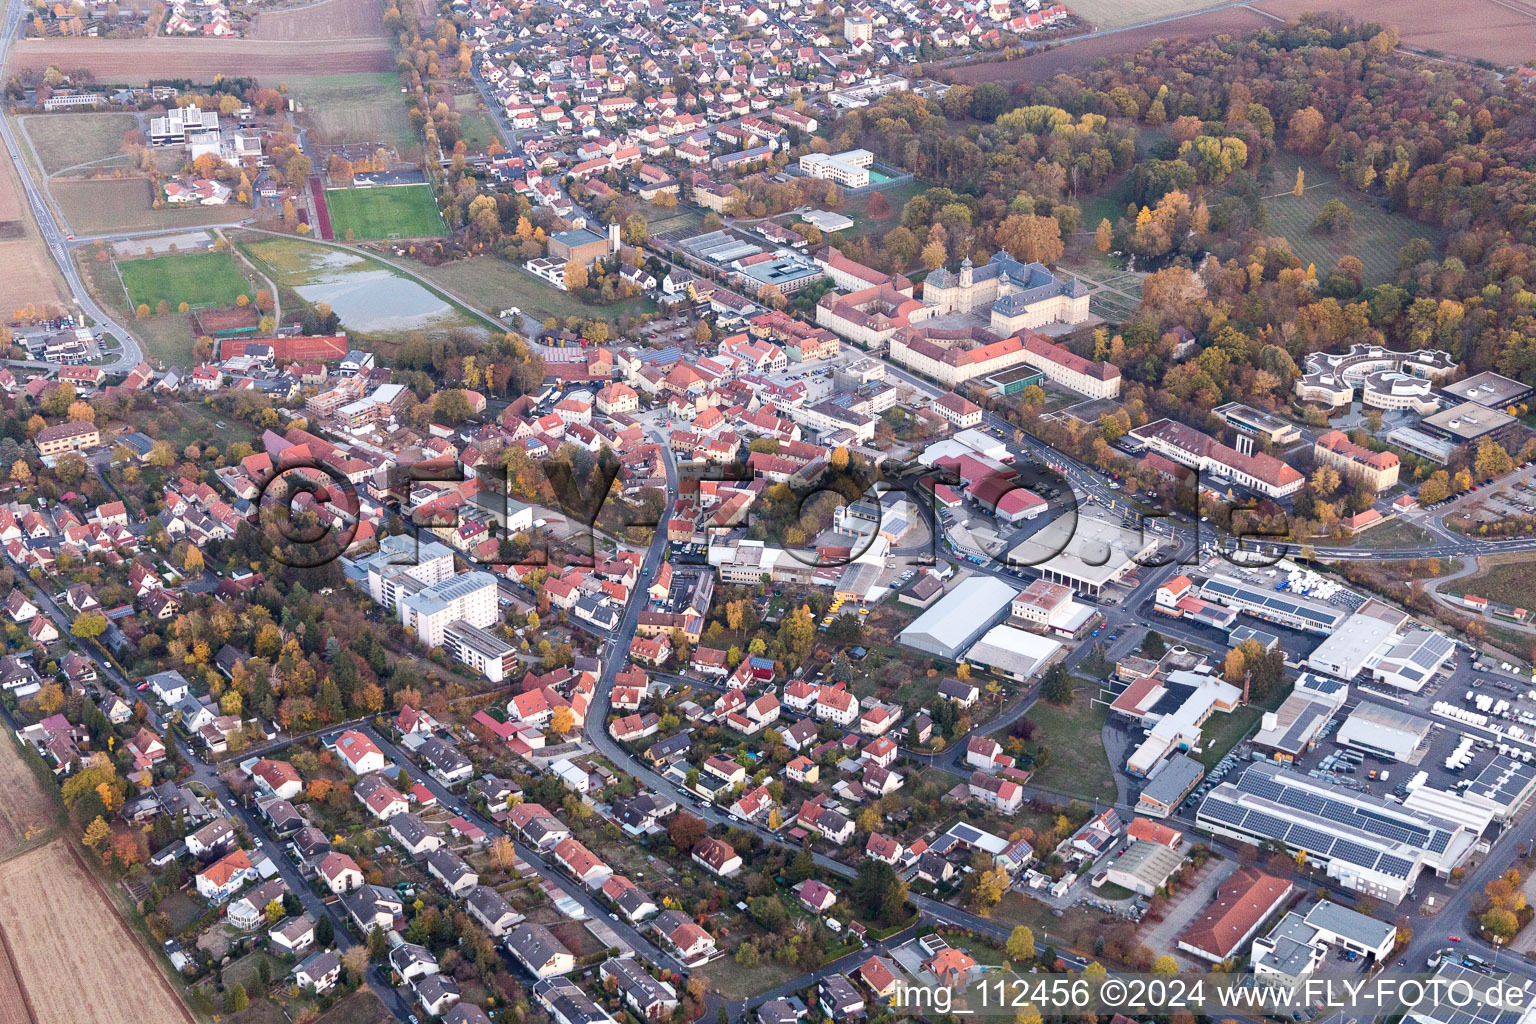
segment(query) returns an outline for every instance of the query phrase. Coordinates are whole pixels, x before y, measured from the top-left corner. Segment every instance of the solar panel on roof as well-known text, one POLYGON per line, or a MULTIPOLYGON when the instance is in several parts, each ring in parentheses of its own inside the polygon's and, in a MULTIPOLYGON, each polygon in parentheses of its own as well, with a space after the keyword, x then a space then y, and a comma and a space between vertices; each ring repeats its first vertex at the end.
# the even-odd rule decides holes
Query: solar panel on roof
POLYGON ((1242 826, 1246 813, 1242 808, 1233 806, 1222 799, 1212 797, 1206 800, 1201 806, 1198 816, 1234 826, 1242 826))
POLYGON ((1277 802, 1292 808, 1316 815, 1320 815, 1323 807, 1327 802, 1324 798, 1315 793, 1294 787, 1286 787, 1279 796, 1277 802))
POLYGON ((952 834, 964 841, 973 844, 982 835, 979 831, 973 827, 963 822, 955 825, 951 830, 952 834))
POLYGON ((1293 824, 1290 828, 1286 840, 1287 844, 1293 847, 1319 853, 1327 851, 1333 840, 1332 836, 1309 826, 1293 824))
POLYGON ((1387 854, 1383 854, 1377 864, 1377 870, 1398 877, 1407 878, 1414 868, 1412 862, 1387 854))
POLYGON ((1374 866, 1379 856, 1378 851, 1344 839, 1336 839, 1330 854, 1333 858, 1340 859, 1358 866, 1370 868, 1374 866))
POLYGON ((1249 830, 1267 837, 1279 840, 1284 838, 1289 827, 1288 823, 1282 819, 1259 810, 1250 810, 1244 823, 1245 828, 1249 830))
POLYGON ((1278 801, 1285 789, 1269 777, 1252 772, 1248 772, 1239 783, 1239 787, 1244 791, 1263 798, 1278 801))

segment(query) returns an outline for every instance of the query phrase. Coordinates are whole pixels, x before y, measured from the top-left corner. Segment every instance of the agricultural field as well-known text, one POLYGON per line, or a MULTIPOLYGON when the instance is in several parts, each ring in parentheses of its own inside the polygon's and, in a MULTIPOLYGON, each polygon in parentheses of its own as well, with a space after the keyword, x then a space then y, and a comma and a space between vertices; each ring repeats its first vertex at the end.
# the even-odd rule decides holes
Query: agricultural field
POLYGON ((8 950, 38 1024, 194 1024, 192 1017, 176 996, 137 938, 61 838, 0 865, 0 920, 8 950))
POLYGON ((31 38, 18 41, 12 48, 8 71, 41 74, 51 65, 89 71, 98 81, 144 86, 150 80, 184 78, 198 82, 210 82, 219 75, 254 76, 280 81, 289 76, 308 75, 393 72, 397 60, 386 38, 332 38, 321 33, 302 41, 251 39, 186 38, 120 39, 69 38, 31 38))
POLYGON ((335 236, 342 239, 350 229, 355 239, 412 238, 439 236, 447 232, 430 185, 415 185, 346 189, 327 189, 325 196, 335 236))
POLYGON ((325 0, 325 2, 302 5, 293 9, 258 12, 248 36, 257 39, 307 42, 320 37, 339 39, 383 37, 382 5, 375 0, 325 0))
POLYGON ((416 155, 420 145, 419 135, 408 119, 397 76, 392 73, 329 74, 289 76, 284 79, 290 95, 305 106, 299 119, 311 127, 316 141, 324 145, 370 143, 386 143, 408 160, 416 155))
POLYGON ((148 178, 69 179, 54 179, 50 184, 50 190, 72 233, 84 236, 114 233, 122 231, 153 231, 238 222, 250 214, 249 209, 237 206, 219 207, 197 207, 185 210, 165 209, 155 210, 152 205, 151 187, 148 178))
POLYGON ((0 1024, 37 1024, 27 1004, 14 965, 4 950, 0 948, 0 1024))
POLYGON ((58 821, 59 809, 55 794, 44 790, 38 778, 10 737, 0 738, 0 855, 47 832, 58 821))
POLYGON ((136 115, 113 113, 65 113, 36 115, 19 119, 24 131, 45 172, 49 175, 83 164, 107 161, 120 157, 124 134, 139 127, 136 115))
POLYGON ((1211 0, 1076 0, 1071 7, 1073 13, 1086 20, 1098 30, 1120 28, 1156 20, 1181 18, 1212 6, 1211 0))
POLYGON ((1402 4, 1399 0, 1333 0, 1321 4, 1315 0, 1263 0, 1253 8, 1289 20, 1309 11, 1337 12, 1361 21, 1396 26, 1403 45, 1419 50, 1438 51, 1514 67, 1526 61, 1536 49, 1536 10, 1529 3, 1500 0, 1472 0, 1457 5, 1456 18, 1447 18, 1445 10, 1425 5, 1402 4))
POLYGON ((254 297, 255 288, 239 271, 232 253, 225 251, 178 254, 123 261, 117 265, 132 305, 147 304, 152 310, 163 300, 174 310, 184 301, 191 307, 233 306, 240 296, 254 297))
POLYGON ((60 304, 64 297, 57 273, 24 201, 20 182, 9 159, 0 158, 0 314, 10 315, 11 311, 27 307, 60 304))
MULTIPOLYGON (((977 84, 990 81, 1002 83, 1047 81, 1059 73, 1073 73, 1087 67, 1097 60, 1135 51, 1157 40, 1184 36, 1203 38, 1225 33, 1237 34, 1275 25, 1275 19, 1245 6, 1222 8, 1145 26, 1112 33, 1099 33, 1074 37, 1046 51, 1004 62, 984 62, 953 67, 952 72, 956 81, 966 84, 977 84)), ((1308 9, 1316 9, 1316 2, 1307 4, 1308 9)), ((1091 17, 1075 5, 1074 10, 1091 17)))
POLYGON ((608 306, 589 306, 567 293, 556 290, 511 263, 488 256, 477 256, 432 267, 422 264, 412 264, 413 270, 478 308, 493 315, 509 306, 517 305, 530 315, 545 319, 552 316, 609 317, 633 316, 654 310, 654 305, 649 299, 639 298, 608 306))
POLYGON ((1302 264, 1315 263, 1320 278, 1328 275, 1341 255, 1355 255, 1364 263, 1364 284, 1368 287, 1395 279, 1397 251, 1413 237, 1425 237, 1438 247, 1443 240, 1439 231, 1402 215, 1390 213, 1369 197, 1347 191, 1338 179, 1317 163, 1280 151, 1271 162, 1276 174, 1263 201, 1270 218, 1270 233, 1285 237, 1302 264), (1354 213, 1354 226, 1331 235, 1312 230, 1312 225, 1325 204, 1332 199, 1342 199, 1354 213), (1305 169, 1304 194, 1298 198, 1290 192, 1298 165, 1305 169))

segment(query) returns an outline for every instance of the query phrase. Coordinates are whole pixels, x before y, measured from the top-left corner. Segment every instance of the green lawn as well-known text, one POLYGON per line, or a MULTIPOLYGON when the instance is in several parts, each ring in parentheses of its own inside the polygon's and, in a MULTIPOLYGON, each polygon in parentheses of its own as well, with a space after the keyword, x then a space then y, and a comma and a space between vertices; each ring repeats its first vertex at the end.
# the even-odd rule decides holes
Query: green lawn
POLYGON ((461 136, 472 151, 486 152, 491 144, 501 142, 501 137, 489 115, 479 110, 461 113, 459 124, 461 136))
POLYGON ((1536 567, 1536 558, 1509 555, 1510 561, 1493 563, 1486 559, 1482 560, 1476 573, 1446 585, 1442 592, 1448 595, 1473 594, 1497 603, 1513 607, 1530 607, 1532 603, 1531 579, 1536 567))
POLYGON ((1214 713, 1202 728, 1202 753, 1199 758, 1206 768, 1210 769, 1241 741, 1260 719, 1265 709, 1256 705, 1246 705, 1226 714, 1214 713))
POLYGON ((194 352, 195 340, 188 315, 171 314, 131 320, 133 330, 142 341, 146 355, 153 362, 168 366, 177 366, 186 371, 194 365, 194 352))
POLYGON ((1397 252, 1413 237, 1426 238, 1438 249, 1444 238, 1439 230, 1385 209, 1377 199, 1346 189, 1335 175, 1316 162, 1282 151, 1270 161, 1276 176, 1264 189, 1267 194, 1263 202, 1270 219, 1270 233, 1285 237, 1301 262, 1315 264, 1320 279, 1325 278, 1342 255, 1356 255, 1364 265, 1364 284, 1368 287, 1396 279, 1397 252), (1313 231, 1312 224, 1329 199, 1341 199, 1355 214, 1353 227, 1331 235, 1313 231), (1298 198, 1291 194, 1298 165, 1305 169, 1304 195, 1298 198))
POLYGON ((240 272, 230 252, 185 253, 124 261, 118 267, 133 306, 148 304, 152 311, 162 299, 174 310, 183 302, 193 307, 234 305, 240 295, 254 296, 255 290, 240 272))
POLYGON ((53 174, 68 167, 115 157, 121 153, 124 133, 137 128, 138 122, 136 115, 117 113, 57 113, 21 118, 26 134, 48 174, 53 174))
POLYGON ((654 302, 642 297, 606 306, 588 305, 566 292, 556 290, 512 263, 490 256, 476 256, 466 260, 459 260, 433 267, 404 260, 417 273, 450 291, 475 307, 492 315, 512 305, 520 306, 526 313, 543 318, 554 316, 601 317, 612 319, 626 315, 633 316, 655 310, 654 302))
POLYGON ((410 238, 437 236, 447 232, 430 185, 418 185, 379 187, 356 189, 326 189, 326 197, 335 238, 341 240, 350 229, 355 239, 410 238))
POLYGON ((1398 519, 1372 528, 1338 542, 1339 546, 1348 546, 1373 549, 1422 547, 1433 542, 1434 538, 1424 529, 1400 519, 1398 519))
POLYGON ((867 217, 864 212, 875 190, 848 198, 838 211, 854 220, 854 226, 842 232, 844 238, 853 239, 869 234, 882 236, 900 224, 902 210, 908 201, 926 190, 931 186, 915 178, 895 186, 878 190, 889 203, 892 213, 889 218, 874 220, 867 217))
POLYGON ((401 92, 398 76, 393 72, 286 77, 288 94, 305 106, 301 118, 312 126, 319 142, 357 144, 382 143, 393 147, 406 159, 414 159, 420 144, 420 135, 408 119, 406 98, 401 92))
POLYGON ((1037 736, 1049 751, 1049 763, 1035 772, 1029 781, 1032 786, 1066 795, 1098 800, 1113 799, 1116 792, 1113 777, 1102 740, 1102 731, 1107 715, 1107 705, 1102 702, 1089 703, 1098 695, 1097 685, 1082 685, 1075 690, 1073 704, 1065 708, 1039 699, 1026 716, 1037 725, 1037 736))

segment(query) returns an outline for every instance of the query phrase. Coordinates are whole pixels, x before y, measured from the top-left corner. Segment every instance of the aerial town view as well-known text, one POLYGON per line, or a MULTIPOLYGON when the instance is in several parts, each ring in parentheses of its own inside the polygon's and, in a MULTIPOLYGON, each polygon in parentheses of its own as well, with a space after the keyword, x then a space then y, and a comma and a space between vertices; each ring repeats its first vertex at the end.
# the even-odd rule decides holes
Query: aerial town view
POLYGON ((1536 0, 599 0, 0 0, 0 1024, 958 1024, 966 1016, 1003 1024, 1536 1024, 1536 0))

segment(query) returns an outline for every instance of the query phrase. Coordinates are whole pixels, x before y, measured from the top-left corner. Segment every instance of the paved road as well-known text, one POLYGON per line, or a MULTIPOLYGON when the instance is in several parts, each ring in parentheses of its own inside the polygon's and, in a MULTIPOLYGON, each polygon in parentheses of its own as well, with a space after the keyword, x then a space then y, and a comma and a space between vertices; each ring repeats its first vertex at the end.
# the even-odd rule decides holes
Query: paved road
MULTIPOLYGON (((149 724, 172 742, 191 769, 190 781, 197 781, 213 793, 221 811, 236 816, 278 869, 281 876, 315 921, 327 915, 331 918, 337 947, 344 951, 357 943, 338 911, 315 895, 286 850, 266 828, 264 820, 251 808, 237 801, 214 767, 206 763, 182 740, 166 728, 163 716, 152 706, 147 718, 149 724)), ((377 966, 370 966, 366 983, 400 1022, 408 1021, 411 1016, 410 1002, 385 980, 377 966)), ((94 643, 81 641, 81 645, 95 663, 100 674, 131 704, 142 697, 94 643)), ((34 583, 19 566, 7 558, 19 581, 30 590, 39 606, 62 632, 67 634, 72 620, 45 590, 34 583)))
MULTIPOLYGON (((0 135, 12 160, 45 245, 59 268, 79 309, 101 331, 114 336, 119 344, 118 354, 112 361, 100 364, 107 373, 127 373, 142 361, 142 350, 130 332, 114 320, 94 302, 79 275, 69 254, 70 242, 67 230, 59 223, 45 197, 33 179, 30 168, 23 158, 8 118, 0 114, 0 135)), ((25 5, 18 0, 13 0, 7 7, 4 23, 0 28, 0 81, 6 80, 10 48, 21 26, 25 5)))

